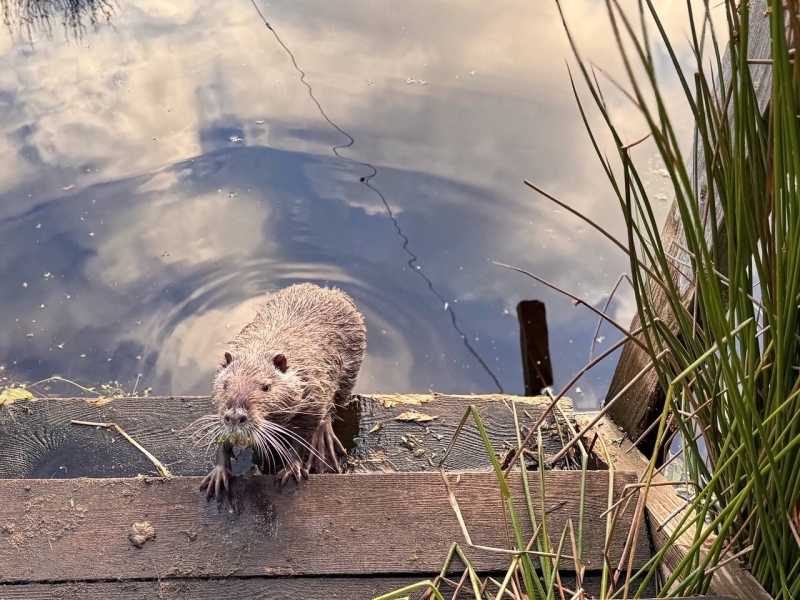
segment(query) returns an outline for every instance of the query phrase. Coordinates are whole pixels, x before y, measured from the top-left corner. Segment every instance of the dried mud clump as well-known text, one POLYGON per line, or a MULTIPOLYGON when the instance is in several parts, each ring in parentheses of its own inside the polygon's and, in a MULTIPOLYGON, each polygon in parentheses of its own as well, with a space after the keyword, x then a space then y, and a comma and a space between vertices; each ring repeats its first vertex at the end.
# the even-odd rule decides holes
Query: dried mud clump
POLYGON ((141 523, 134 523, 131 527, 129 533, 129 539, 132 545, 138 548, 142 548, 146 542, 155 538, 155 530, 150 522, 145 522, 141 523))

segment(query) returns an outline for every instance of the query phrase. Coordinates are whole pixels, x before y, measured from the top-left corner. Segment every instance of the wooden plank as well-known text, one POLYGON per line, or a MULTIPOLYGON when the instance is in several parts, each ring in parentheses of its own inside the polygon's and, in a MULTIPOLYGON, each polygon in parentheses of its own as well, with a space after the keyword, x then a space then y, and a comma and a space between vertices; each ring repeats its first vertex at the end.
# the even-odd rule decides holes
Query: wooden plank
POLYGON ((368 599, 419 581, 421 577, 386 577, 364 578, 338 577, 316 578, 264 578, 260 577, 216 579, 166 579, 159 582, 155 577, 148 581, 102 582, 74 582, 55 584, 0 585, 0 600, 152 600, 156 599, 173 600, 219 600, 223 598, 245 598, 255 600, 283 600, 330 599, 351 600, 368 599))
MULTIPOLYGON (((0 600, 153 600, 157 598, 165 600, 218 600, 222 598, 246 598, 254 600, 328 600, 366 600, 436 576, 431 574, 424 576, 353 578, 349 577, 299 578, 265 578, 261 577, 216 579, 182 579, 115 582, 83 582, 7 585, 0 584, 0 600)), ((584 588, 593 597, 599 595, 600 575, 589 575, 584 578, 584 588)), ((452 599, 452 589, 444 584, 440 588, 446 600, 452 599)), ((566 577, 561 580, 567 588, 574 589, 574 582, 566 577)), ((411 598, 419 598, 421 593, 411 594, 411 598)))
MULTIPOLYGON (((212 453, 193 445, 187 433, 180 433, 189 423, 212 410, 208 397, 153 397, 149 398, 83 399, 43 399, 0 406, 0 478, 134 477, 138 474, 157 475, 154 466, 139 452, 113 431, 69 424, 72 419, 95 422, 116 422, 171 470, 174 475, 188 476, 206 474, 211 464, 212 453)), ((502 453, 516 438, 509 406, 512 399, 520 403, 519 417, 522 428, 539 418, 549 401, 542 398, 519 398, 504 396, 393 395, 389 396, 356 396, 349 406, 341 409, 334 428, 349 451, 350 471, 409 471, 432 470, 442 455, 467 407, 471 404, 477 405, 495 450, 502 453), (397 421, 397 417, 410 410, 437 416, 436 420, 426 423, 397 421)), ((448 466, 457 469, 488 469, 490 465, 488 456, 474 426, 465 428, 456 445, 448 466)), ((562 447, 552 415, 543 425, 545 454, 552 455, 562 447)), ((251 465, 249 455, 234 465, 241 473, 251 465)), ((561 405, 566 414, 572 414, 572 403, 566 399, 561 405)))
MULTIPOLYGON (((652 481, 659 486, 649 488, 646 506, 647 520, 654 545, 660 550, 675 531, 680 520, 679 511, 686 501, 678 495, 678 486, 663 486, 667 479, 657 474, 652 481)), ((718 568, 714 573, 708 593, 714 595, 724 596, 746 600, 770 600, 771 597, 749 572, 743 568, 739 562, 733 562, 718 568)), ((610 419, 604 417, 595 427, 595 434, 602 438, 611 455, 610 459, 615 468, 637 473, 638 478, 642 478, 646 472, 648 461, 624 435, 623 431, 610 419)), ((693 544, 693 534, 689 530, 679 538, 678 543, 670 545, 661 566, 662 572, 665 578, 670 576, 686 554, 685 549, 693 544)), ((576 417, 580 425, 585 426, 592 418, 594 414, 581 414, 576 417)), ((595 447, 597 458, 603 459, 598 443, 595 447)))
MULTIPOLYGON (((198 488, 201 478, 135 479, 0 480, 0 582, 11 583, 140 579, 193 577, 405 574, 438 572, 451 542, 465 543, 440 475, 433 473, 316 475, 299 487, 276 490, 272 477, 249 476, 235 479, 229 504, 207 503, 198 488), (150 522, 156 535, 139 550, 127 538, 132 524, 150 522)), ((450 479, 471 536, 475 544, 508 547, 503 505, 493 473, 465 473, 450 479)), ((587 570, 600 569, 603 556, 608 473, 587 472, 583 554, 587 570)), ((569 519, 577 520, 581 472, 549 471, 545 473, 546 505, 550 535, 559 535, 569 519)), ((465 548, 474 566, 479 571, 504 570, 508 564, 508 555, 465 548)), ((522 525, 531 536, 520 478, 512 477, 511 485, 522 525)), ((621 549, 631 524, 623 522, 616 529, 610 548, 621 549)), ((613 488, 617 498, 634 477, 632 473, 617 473, 613 488)), ((635 561, 637 567, 648 561, 648 543, 642 537, 635 561)), ((569 571, 573 561, 563 560, 562 566, 569 571)))
MULTIPOLYGON (((647 428, 661 411, 665 397, 654 372, 650 371, 628 390, 610 410, 610 415, 628 434, 633 439, 637 439, 647 428)), ((751 3, 748 57, 754 59, 767 59, 771 57, 771 42, 769 28, 769 19, 762 16, 767 6, 766 0, 756 0, 751 3)), ((613 398, 642 370, 650 363, 650 357, 639 347, 629 342, 624 347, 607 396, 613 398)), ((675 242, 685 247, 685 234, 676 203, 673 202, 661 233, 661 238, 664 248, 683 263, 690 264, 690 258, 675 242)), ((767 65, 751 65, 750 70, 762 115, 767 113, 771 90, 771 67, 767 65)), ((694 289, 691 283, 693 275, 689 267, 678 264, 672 264, 673 279, 680 291, 683 305, 688 307, 694 296, 694 289)), ((661 320, 674 329, 676 322, 662 289, 653 284, 652 295, 654 304, 661 320)), ((702 156, 698 161, 697 179, 702 213, 708 200, 707 174, 702 156)), ((726 258, 726 230, 720 206, 717 213, 719 217, 716 226, 722 248, 719 256, 726 258)), ((723 61, 725 82, 730 80, 730 55, 727 49, 723 61)), ((631 331, 638 329, 641 324, 637 314, 630 326, 631 331)), ((714 266, 723 273, 727 272, 727 264, 718 264, 714 266)), ((710 240, 713 223, 709 223, 706 239, 710 240)))
POLYGON ((543 388, 551 386, 553 382, 553 377, 549 346, 545 304, 536 300, 523 300, 517 306, 517 311, 520 328, 520 340, 526 396, 538 396, 543 388))

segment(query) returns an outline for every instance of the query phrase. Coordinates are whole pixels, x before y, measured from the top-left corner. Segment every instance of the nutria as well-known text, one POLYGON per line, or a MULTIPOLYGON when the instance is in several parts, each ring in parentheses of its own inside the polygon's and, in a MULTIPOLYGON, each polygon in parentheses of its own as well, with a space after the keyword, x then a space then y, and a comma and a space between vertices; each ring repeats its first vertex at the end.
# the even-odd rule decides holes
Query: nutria
POLYGON ((251 445, 268 458, 273 452, 281 458, 283 467, 276 476, 281 487, 293 477, 299 484, 310 472, 339 471, 339 455, 346 451, 331 428, 334 406, 348 401, 360 369, 366 346, 366 331, 363 318, 350 297, 338 289, 321 287, 311 284, 299 284, 283 289, 273 296, 250 324, 245 327, 232 342, 214 379, 212 397, 217 413, 202 418, 198 424, 201 432, 218 441, 215 466, 204 479, 200 489, 207 489, 207 499, 220 498, 232 478, 231 463, 234 446, 243 447, 251 445))

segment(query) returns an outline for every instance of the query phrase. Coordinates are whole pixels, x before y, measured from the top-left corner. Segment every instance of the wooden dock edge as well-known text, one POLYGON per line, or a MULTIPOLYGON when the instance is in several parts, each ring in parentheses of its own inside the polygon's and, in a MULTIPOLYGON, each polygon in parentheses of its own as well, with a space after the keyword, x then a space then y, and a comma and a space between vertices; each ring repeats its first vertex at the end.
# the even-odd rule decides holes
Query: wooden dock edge
MULTIPOLYGON (((678 495, 675 486, 664 486, 660 485, 649 489, 646 507, 646 512, 653 545, 660 550, 674 532, 680 519, 675 514, 686 501, 678 495)), ((720 567, 714 572, 708 594, 714 596, 722 596, 747 600, 772 600, 772 597, 739 562, 735 561, 720 567)), ((603 417, 594 428, 596 435, 602 439, 608 449, 615 469, 635 472, 641 480, 646 471, 648 462, 644 455, 636 449, 620 427, 607 417, 603 417)), ((669 576, 686 555, 684 548, 692 545, 692 535, 688 532, 681 537, 687 544, 673 544, 666 553, 661 566, 662 574, 669 576)), ((575 414, 576 419, 581 426, 586 426, 595 415, 591 413, 575 414)), ((652 479, 656 483, 663 483, 667 481, 663 476, 657 475, 652 479)), ((604 460, 596 445, 595 452, 598 458, 604 460)))

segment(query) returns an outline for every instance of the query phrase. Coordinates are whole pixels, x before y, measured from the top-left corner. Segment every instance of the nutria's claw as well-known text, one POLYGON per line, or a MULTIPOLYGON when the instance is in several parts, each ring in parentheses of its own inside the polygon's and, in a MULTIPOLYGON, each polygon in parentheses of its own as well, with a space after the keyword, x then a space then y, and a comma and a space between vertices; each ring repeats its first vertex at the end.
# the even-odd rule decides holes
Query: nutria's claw
POLYGON ((309 473, 303 464, 299 459, 295 458, 292 463, 287 465, 277 473, 276 481, 282 489, 293 477, 298 484, 304 479, 308 479, 309 473))
POLYGON ((306 463, 307 470, 319 473, 323 473, 330 470, 340 473, 341 469, 339 465, 339 455, 346 455, 347 451, 335 434, 330 421, 324 421, 314 433, 311 440, 311 446, 315 452, 309 454, 306 463))
POLYGON ((200 491, 207 488, 206 498, 209 502, 215 495, 218 502, 222 500, 222 491, 228 491, 230 479, 232 474, 230 470, 221 466, 215 466, 207 476, 203 480, 200 487, 200 491))

